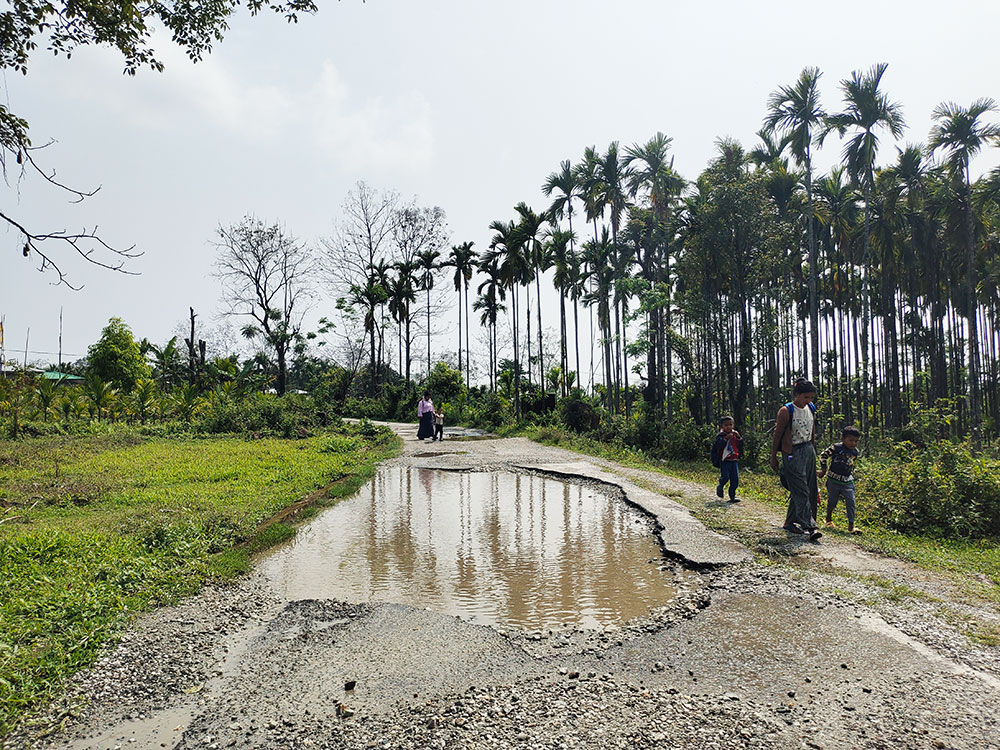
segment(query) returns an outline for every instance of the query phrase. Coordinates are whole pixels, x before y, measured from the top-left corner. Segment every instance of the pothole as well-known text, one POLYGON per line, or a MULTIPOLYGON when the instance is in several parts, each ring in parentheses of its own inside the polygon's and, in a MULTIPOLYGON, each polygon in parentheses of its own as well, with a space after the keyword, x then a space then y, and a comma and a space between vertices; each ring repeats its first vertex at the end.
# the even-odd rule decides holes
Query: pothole
POLYGON ((332 599, 354 602, 391 602, 426 608, 479 623, 528 630, 599 628, 622 625, 672 601, 677 596, 678 570, 661 555, 651 520, 602 487, 543 476, 496 471, 459 473, 405 466, 384 467, 358 493, 320 514, 291 541, 262 562, 262 569, 280 595, 289 600, 332 599))

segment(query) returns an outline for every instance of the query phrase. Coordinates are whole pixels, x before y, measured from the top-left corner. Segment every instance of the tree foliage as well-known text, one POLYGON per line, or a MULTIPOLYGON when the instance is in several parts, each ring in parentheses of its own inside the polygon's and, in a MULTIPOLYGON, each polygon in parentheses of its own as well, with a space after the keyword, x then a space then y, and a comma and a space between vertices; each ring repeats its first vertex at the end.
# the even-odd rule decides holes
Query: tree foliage
POLYGON ((131 393, 140 379, 149 378, 151 374, 150 368, 142 354, 138 342, 134 339, 131 329, 119 318, 112 318, 102 332, 100 339, 88 348, 89 369, 96 376, 126 394, 131 393))
MULTIPOLYGON (((170 33, 171 39, 195 61, 202 59, 225 34, 231 17, 243 5, 253 16, 268 8, 294 22, 301 13, 314 13, 318 8, 313 0, 180 0, 146 3, 122 2, 118 0, 16 0, 0 13, 0 73, 11 71, 27 75, 32 52, 41 49, 69 58, 76 49, 92 45, 111 47, 123 56, 125 74, 134 75, 142 67, 161 72, 164 67, 151 43, 154 28, 161 25, 170 33)), ((102 240, 95 229, 72 232, 40 229, 27 226, 0 206, 0 220, 14 230, 17 250, 26 258, 38 259, 41 270, 54 270, 60 282, 71 286, 55 247, 74 253, 86 261, 116 271, 127 272, 125 262, 140 255, 133 247, 121 248, 111 246, 102 240)), ((0 103, 0 176, 9 179, 9 168, 21 178, 28 173, 67 191, 73 200, 83 200, 97 192, 73 188, 57 181, 54 172, 36 162, 35 155, 40 147, 31 142, 28 122, 9 107, 9 103, 0 103)))

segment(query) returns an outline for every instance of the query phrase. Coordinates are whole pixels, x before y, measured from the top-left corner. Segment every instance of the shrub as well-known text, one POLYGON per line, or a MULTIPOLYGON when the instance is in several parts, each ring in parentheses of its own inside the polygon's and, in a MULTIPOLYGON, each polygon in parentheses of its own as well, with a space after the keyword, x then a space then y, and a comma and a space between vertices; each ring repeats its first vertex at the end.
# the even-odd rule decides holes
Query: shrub
POLYGON ((600 416, 596 407, 583 395, 582 391, 575 390, 571 395, 561 401, 559 407, 560 418, 567 427, 577 433, 586 433, 596 430, 600 424, 600 416))
POLYGON ((487 393, 471 402, 468 409, 469 421, 475 427, 491 431, 498 430, 512 413, 510 403, 497 393, 487 393))
POLYGON ((717 432, 716 428, 710 425, 698 425, 691 421, 678 421, 667 425, 663 432, 662 450, 665 458, 680 460, 701 460, 708 461, 712 442, 717 432))
POLYGON ((945 536, 957 536, 965 538, 983 538, 1000 536, 1000 461, 973 454, 968 445, 938 439, 924 449, 907 442, 897 444, 894 456, 884 460, 859 463, 859 500, 869 516, 896 530, 910 532, 918 531, 945 536))
POLYGON ((446 363, 438 361, 433 367, 424 382, 422 390, 429 390, 435 404, 444 402, 457 403, 465 391, 464 378, 461 372, 450 367, 446 363))

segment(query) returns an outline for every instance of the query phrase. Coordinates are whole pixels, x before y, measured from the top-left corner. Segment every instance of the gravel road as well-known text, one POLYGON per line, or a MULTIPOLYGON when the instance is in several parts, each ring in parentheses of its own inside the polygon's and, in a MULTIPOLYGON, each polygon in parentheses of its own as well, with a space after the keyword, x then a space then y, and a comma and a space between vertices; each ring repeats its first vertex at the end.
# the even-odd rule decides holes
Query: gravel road
MULTIPOLYGON (((625 499, 656 519, 665 554, 690 570, 676 600, 636 622, 599 631, 529 632, 477 625, 406 605, 280 600, 259 573, 141 617, 93 669, 77 676, 62 698, 6 739, 7 748, 597 748, 1000 748, 1000 650, 967 637, 968 623, 997 623, 996 605, 957 599, 951 581, 826 538, 819 548, 790 540, 775 559, 759 559, 733 539, 708 530, 671 496, 713 501, 708 488, 517 439, 417 443, 412 425, 396 425, 405 442, 399 464, 458 470, 502 468, 567 474, 620 487, 625 499), (886 597, 886 581, 906 581, 923 596, 886 597)), ((745 503, 730 510, 765 526, 777 523, 772 510, 745 503)))

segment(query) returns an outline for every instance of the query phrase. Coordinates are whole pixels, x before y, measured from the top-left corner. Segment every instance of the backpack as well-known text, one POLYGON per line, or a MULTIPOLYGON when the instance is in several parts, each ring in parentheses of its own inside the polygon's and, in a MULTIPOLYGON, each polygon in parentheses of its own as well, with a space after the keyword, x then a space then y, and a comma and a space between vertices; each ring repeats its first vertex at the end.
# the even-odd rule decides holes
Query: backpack
MULTIPOLYGON (((794 414, 795 407, 794 403, 790 401, 783 406, 788 410, 789 416, 789 422, 785 429, 786 431, 791 429, 792 421, 794 414)), ((816 404, 811 401, 808 405, 811 410, 815 416, 817 409, 816 404)))
POLYGON ((712 465, 716 468, 721 468, 722 462, 722 457, 727 441, 727 440, 724 436, 720 434, 716 438, 711 449, 710 454, 712 465))
MULTIPOLYGON (((793 416, 795 407, 793 402, 789 401, 784 405, 788 409, 790 421, 793 416)), ((810 402, 808 405, 811 411, 815 414, 817 410, 817 406, 814 402, 810 402)))

